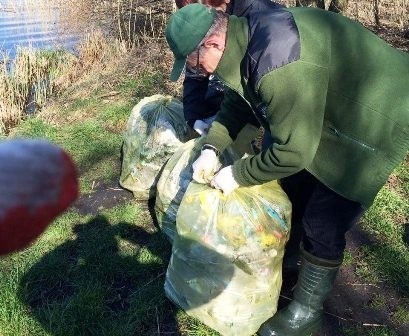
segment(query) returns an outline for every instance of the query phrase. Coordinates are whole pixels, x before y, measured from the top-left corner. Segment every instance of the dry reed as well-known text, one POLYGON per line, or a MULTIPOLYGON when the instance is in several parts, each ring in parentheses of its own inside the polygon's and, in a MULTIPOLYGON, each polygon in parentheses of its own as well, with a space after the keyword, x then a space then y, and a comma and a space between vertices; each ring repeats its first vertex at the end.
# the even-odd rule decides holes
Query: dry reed
POLYGON ((134 47, 139 47, 144 43, 163 38, 167 18, 173 9, 172 0, 107 0, 103 1, 81 0, 74 0, 75 5, 62 0, 60 0, 59 6, 61 11, 61 16, 64 17, 64 31, 79 32, 90 32, 96 28, 101 29, 105 35, 119 40, 128 51, 134 47))
POLYGON ((7 55, 3 55, 3 59, 2 66, 0 70, 0 133, 7 134, 10 128, 14 126, 28 113, 32 113, 43 106, 49 96, 52 95, 54 88, 54 79, 61 73, 68 63, 66 57, 60 57, 59 52, 45 52, 37 51, 32 48, 17 49, 17 55, 13 60, 7 55))

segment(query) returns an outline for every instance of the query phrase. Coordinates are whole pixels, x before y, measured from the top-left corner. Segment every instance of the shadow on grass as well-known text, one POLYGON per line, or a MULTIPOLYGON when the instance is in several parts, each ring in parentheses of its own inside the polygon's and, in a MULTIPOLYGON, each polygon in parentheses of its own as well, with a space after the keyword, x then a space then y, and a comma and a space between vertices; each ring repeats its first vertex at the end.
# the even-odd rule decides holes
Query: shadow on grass
POLYGON ((98 216, 84 224, 75 225, 76 239, 65 243, 46 255, 24 275, 20 288, 20 298, 47 331, 54 335, 153 335, 151 328, 159 323, 161 327, 170 326, 174 329, 173 309, 165 299, 163 292, 163 280, 170 251, 170 247, 159 233, 151 233, 127 223, 110 224, 105 217, 98 216))
POLYGON ((178 308, 165 298, 163 285, 171 250, 170 245, 162 234, 157 232, 151 233, 128 223, 119 223, 112 226, 104 216, 96 216, 92 220, 74 227, 76 238, 63 244, 47 254, 24 275, 20 284, 19 293, 20 300, 26 304, 32 316, 39 321, 45 330, 52 335, 107 335, 111 336, 172 334, 177 336, 180 332, 175 317, 178 308))
POLYGON ((39 321, 45 330, 52 335, 76 336, 81 335, 105 335, 114 336, 139 335, 143 336, 165 334, 180 336, 181 332, 175 317, 178 309, 166 298, 163 286, 171 250, 170 244, 163 234, 155 231, 150 232, 129 223, 119 223, 112 226, 104 216, 96 216, 88 222, 74 226, 75 239, 66 242, 47 254, 24 275, 20 284, 19 293, 20 300, 26 304, 32 316, 39 321))

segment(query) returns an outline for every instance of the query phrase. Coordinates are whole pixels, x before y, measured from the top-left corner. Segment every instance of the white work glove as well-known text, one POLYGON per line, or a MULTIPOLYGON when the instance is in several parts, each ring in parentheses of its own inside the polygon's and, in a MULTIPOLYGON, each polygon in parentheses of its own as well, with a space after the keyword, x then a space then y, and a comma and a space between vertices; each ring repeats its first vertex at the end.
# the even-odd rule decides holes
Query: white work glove
POLYGON ((193 172, 193 178, 196 182, 204 184, 209 183, 213 177, 215 173, 219 167, 219 162, 217 158, 216 152, 211 149, 205 149, 201 151, 201 154, 196 161, 192 164, 193 172))
POLYGON ((220 170, 213 178, 210 183, 212 187, 223 191, 223 194, 227 195, 239 187, 239 185, 233 177, 232 166, 230 165, 220 170))
POLYGON ((196 120, 193 126, 193 129, 201 136, 206 135, 208 132, 209 128, 209 124, 208 124, 202 120, 196 120))

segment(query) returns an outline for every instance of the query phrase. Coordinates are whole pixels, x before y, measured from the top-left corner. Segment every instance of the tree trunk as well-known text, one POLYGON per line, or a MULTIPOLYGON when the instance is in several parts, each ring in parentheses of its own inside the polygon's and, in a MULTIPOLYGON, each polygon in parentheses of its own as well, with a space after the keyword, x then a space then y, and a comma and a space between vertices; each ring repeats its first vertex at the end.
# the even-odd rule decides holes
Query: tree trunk
POLYGON ((348 5, 348 0, 332 0, 330 3, 328 10, 331 11, 338 13, 344 12, 347 9, 348 5))
POLYGON ((374 16, 376 25, 379 26, 381 25, 380 21, 379 10, 379 0, 375 0, 373 1, 374 3, 374 16))

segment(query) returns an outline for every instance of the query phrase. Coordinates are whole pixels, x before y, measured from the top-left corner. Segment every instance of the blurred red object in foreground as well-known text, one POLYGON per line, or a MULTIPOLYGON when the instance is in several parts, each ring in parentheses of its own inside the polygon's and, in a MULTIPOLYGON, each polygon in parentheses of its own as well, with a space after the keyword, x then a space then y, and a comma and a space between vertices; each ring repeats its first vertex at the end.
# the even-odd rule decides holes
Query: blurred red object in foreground
POLYGON ((14 140, 7 140, 0 143, 0 255, 5 254, 24 248, 42 233, 51 222, 74 202, 78 195, 78 184, 76 168, 73 162, 66 152, 59 147, 44 140, 24 139, 16 139, 14 140))

